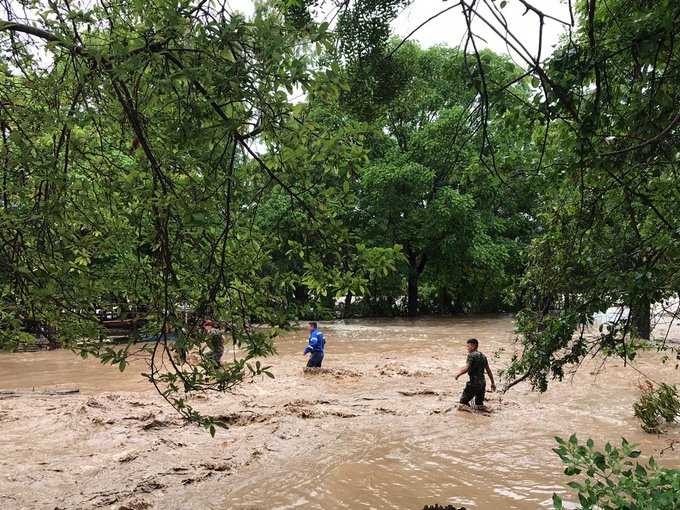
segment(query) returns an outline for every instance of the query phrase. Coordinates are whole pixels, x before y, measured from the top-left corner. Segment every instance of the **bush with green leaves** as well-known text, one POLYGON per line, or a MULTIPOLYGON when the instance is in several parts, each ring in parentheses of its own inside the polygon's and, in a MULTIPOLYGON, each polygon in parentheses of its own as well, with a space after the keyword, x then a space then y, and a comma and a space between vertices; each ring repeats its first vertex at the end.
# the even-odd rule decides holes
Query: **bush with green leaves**
MULTIPOLYGON (((568 482, 568 486, 578 491, 579 502, 582 509, 623 510, 669 510, 680 509, 680 470, 660 467, 651 456, 647 464, 632 461, 642 454, 635 445, 622 438, 621 446, 618 448, 606 443, 604 452, 596 450, 592 439, 588 439, 585 444, 580 444, 575 434, 566 441, 559 437, 555 438, 560 446, 553 449, 567 466, 563 473, 569 476, 585 475, 584 480, 568 482)), ((554 508, 559 510, 564 508, 562 500, 557 494, 553 494, 554 508)))

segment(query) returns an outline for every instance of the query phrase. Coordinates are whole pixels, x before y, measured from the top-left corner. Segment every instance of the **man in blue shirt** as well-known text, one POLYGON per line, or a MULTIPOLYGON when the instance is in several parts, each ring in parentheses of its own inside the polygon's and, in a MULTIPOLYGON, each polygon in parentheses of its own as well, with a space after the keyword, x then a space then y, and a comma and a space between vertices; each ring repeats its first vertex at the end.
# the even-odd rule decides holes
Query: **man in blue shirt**
POLYGON ((308 329, 311 332, 308 340, 308 345, 304 351, 304 355, 311 353, 310 358, 307 363, 306 367, 321 367, 322 361, 324 357, 324 353, 325 339, 322 333, 317 328, 317 322, 309 322, 308 329))

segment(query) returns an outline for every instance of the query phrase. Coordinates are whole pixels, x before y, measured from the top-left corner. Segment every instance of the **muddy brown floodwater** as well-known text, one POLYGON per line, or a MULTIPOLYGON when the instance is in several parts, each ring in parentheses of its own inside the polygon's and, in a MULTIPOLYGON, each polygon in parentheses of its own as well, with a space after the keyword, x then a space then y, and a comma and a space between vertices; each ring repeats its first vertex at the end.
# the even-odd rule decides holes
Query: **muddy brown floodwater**
POLYGON ((496 373, 512 356, 512 317, 506 316, 410 320, 365 320, 320 324, 329 342, 322 372, 303 373, 306 330, 279 340, 279 356, 268 360, 277 379, 263 378, 244 384, 229 394, 201 394, 190 398, 194 406, 222 417, 231 427, 212 438, 205 430, 184 423, 141 378, 145 363, 136 362, 122 375, 114 368, 61 351, 0 355, 0 390, 19 392, 21 396, 0 398, 0 492, 4 509, 294 509, 422 509, 425 504, 449 504, 481 509, 550 509, 553 491, 574 502, 560 459, 552 452, 555 436, 592 437, 601 448, 608 439, 617 445, 622 437, 639 444, 644 456, 654 455, 663 466, 680 467, 680 427, 674 426, 664 438, 645 434, 632 414, 632 405, 639 395, 638 385, 646 374, 658 382, 678 383, 680 375, 673 362, 662 364, 658 352, 647 352, 626 368, 620 361, 595 359, 583 365, 576 375, 551 386, 547 394, 532 393, 526 384, 514 387, 501 399, 492 393, 489 416, 456 411, 455 404, 466 382, 452 378, 465 361, 465 339, 476 336, 496 373), (36 392, 78 388, 78 395, 45 396, 36 392))

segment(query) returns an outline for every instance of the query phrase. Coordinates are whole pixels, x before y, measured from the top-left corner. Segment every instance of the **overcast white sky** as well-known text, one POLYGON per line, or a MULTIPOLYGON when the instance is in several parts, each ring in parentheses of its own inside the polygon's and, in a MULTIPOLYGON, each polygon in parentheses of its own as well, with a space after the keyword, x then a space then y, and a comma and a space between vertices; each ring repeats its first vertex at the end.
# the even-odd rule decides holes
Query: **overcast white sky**
MULTIPOLYGON (((398 35, 405 37, 422 23, 443 10, 449 8, 449 10, 429 22, 411 37, 425 47, 442 44, 452 47, 460 46, 467 30, 461 7, 453 7, 457 2, 453 0, 446 1, 438 0, 415 0, 396 20, 394 27, 398 35)), ((538 49, 539 17, 531 11, 525 14, 525 9, 518 0, 507 0, 507 4, 501 11, 511 31, 516 35, 527 50, 535 56, 538 49)), ((473 31, 477 36, 478 47, 487 47, 498 53, 505 53, 516 57, 511 48, 507 47, 500 37, 489 28, 480 17, 474 21, 473 31)), ((541 59, 549 56, 567 26, 546 18, 544 27, 541 59)), ((531 4, 538 8, 544 13, 567 23, 570 23, 569 8, 564 0, 529 0, 531 4)), ((488 9, 484 8, 480 13, 484 18, 495 23, 496 27, 502 30, 488 9)), ((488 3, 500 4, 502 0, 492 0, 488 3)))
MULTIPOLYGON (((463 40, 467 29, 461 8, 455 6, 456 0, 416 0, 400 14, 393 26, 397 36, 405 37, 424 22, 445 9, 450 9, 429 22, 410 38, 419 42, 421 46, 426 47, 441 44, 451 47, 458 47, 463 40)), ((507 5, 501 10, 511 30, 520 40, 528 52, 535 57, 538 47, 539 21, 537 16, 531 12, 524 14, 525 10, 519 0, 507 0, 507 5)), ((487 27, 481 17, 474 20, 473 31, 477 36, 478 48, 488 47, 498 53, 510 54, 521 66, 526 66, 492 29, 487 27)), ((568 6, 565 0, 528 0, 545 14, 569 23, 570 19, 568 6)), ((550 55, 554 46, 565 29, 565 25, 546 18, 543 36, 541 60, 550 55)), ((254 0, 230 0, 230 6, 246 13, 252 13, 254 0)), ((494 22, 497 28, 502 29, 489 10, 485 8, 480 12, 484 18, 494 22)), ((500 5, 502 0, 488 0, 489 3, 500 5)))

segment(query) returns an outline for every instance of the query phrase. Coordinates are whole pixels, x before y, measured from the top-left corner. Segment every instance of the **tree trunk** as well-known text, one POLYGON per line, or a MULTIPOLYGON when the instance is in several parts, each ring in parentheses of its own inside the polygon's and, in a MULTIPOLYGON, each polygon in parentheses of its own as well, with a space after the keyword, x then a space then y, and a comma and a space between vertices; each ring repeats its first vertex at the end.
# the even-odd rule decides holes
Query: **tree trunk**
POLYGON ((410 268, 409 272, 408 283, 408 296, 407 308, 409 317, 418 317, 418 277, 417 273, 410 268))
POLYGON ((407 253, 409 262, 407 300, 407 311, 409 317, 417 317, 419 314, 418 292, 419 278, 424 269, 426 261, 426 255, 422 255, 419 262, 417 255, 409 250, 407 253))
POLYGON ((302 302, 306 302, 308 299, 308 290, 305 286, 301 285, 296 285, 294 290, 294 294, 295 300, 302 302))
POLYGON ((348 292, 345 299, 343 314, 343 318, 347 317, 349 312, 350 304, 351 306, 353 296, 351 292, 348 292))
POLYGON ((649 299, 644 299, 632 305, 630 310, 632 323, 636 329, 640 338, 649 340, 651 335, 651 304, 649 299))
POLYGON ((57 340, 56 328, 53 326, 47 326, 46 328, 45 335, 48 341, 48 349, 51 350, 57 349, 59 346, 57 340))
POLYGON ((443 287, 441 294, 441 307, 443 315, 452 315, 455 311, 452 298, 449 292, 447 287, 443 287))

